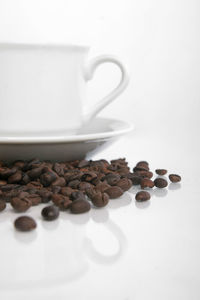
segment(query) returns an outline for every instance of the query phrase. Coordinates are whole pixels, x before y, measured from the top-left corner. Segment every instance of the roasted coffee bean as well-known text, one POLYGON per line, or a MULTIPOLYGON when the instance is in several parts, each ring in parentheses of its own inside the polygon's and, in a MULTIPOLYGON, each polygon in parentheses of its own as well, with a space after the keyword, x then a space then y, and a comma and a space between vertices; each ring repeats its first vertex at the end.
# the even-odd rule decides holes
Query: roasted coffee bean
POLYGON ((56 163, 53 165, 53 170, 60 176, 64 176, 64 166, 65 168, 64 164, 56 163))
POLYGON ((0 187, 6 185, 7 183, 8 182, 4 180, 0 180, 0 187))
POLYGON ((67 171, 64 175, 64 177, 67 183, 74 180, 81 180, 81 178, 83 175, 83 173, 79 170, 71 170, 67 171))
POLYGON ((140 177, 145 178, 149 178, 150 180, 153 176, 153 173, 149 171, 137 171, 133 174, 135 174, 140 177))
POLYGON ((72 180, 74 181, 70 181, 68 184, 68 186, 74 189, 78 189, 80 182, 79 180, 72 180))
POLYGON ((4 167, 0 167, 0 178, 2 179, 6 179, 10 176, 11 176, 15 173, 17 172, 17 168, 16 167, 10 168, 5 167, 4 169, 4 167))
POLYGON ((142 178, 142 177, 139 176, 134 173, 129 173, 125 175, 125 177, 131 180, 133 185, 139 185, 142 178))
POLYGON ((167 170, 165 169, 157 169, 155 170, 156 174, 161 175, 165 175, 167 172, 167 170))
POLYGON ((112 186, 104 191, 106 192, 104 193, 107 193, 110 199, 114 199, 119 197, 123 195, 123 191, 120 187, 116 186, 112 186))
POLYGON ((22 172, 20 171, 18 171, 12 175, 8 177, 8 184, 11 184, 20 182, 20 181, 22 178, 22 172))
POLYGON ((126 178, 123 178, 119 180, 116 185, 122 189, 124 191, 128 191, 132 186, 132 181, 130 179, 126 178))
POLYGON ((43 169, 43 167, 38 167, 36 168, 35 168, 31 170, 30 170, 26 173, 29 177, 31 180, 35 180, 35 179, 39 178, 42 173, 43 169))
POLYGON ((120 179, 121 178, 119 174, 115 173, 109 173, 111 174, 107 174, 104 178, 104 180, 106 180, 108 184, 112 186, 117 184, 117 183, 120 179))
POLYGON ((62 187, 66 186, 66 182, 64 178, 62 177, 58 177, 56 180, 51 183, 51 186, 58 186, 62 187))
POLYGON ((89 164, 90 164, 88 160, 81 160, 78 165, 78 168, 83 168, 89 166, 89 164))
POLYGON ((49 186, 52 182, 56 180, 56 175, 52 172, 45 172, 47 173, 43 173, 40 177, 40 181, 44 187, 45 187, 49 186))
POLYGON ((72 193, 73 191, 74 193, 74 189, 73 189, 70 187, 64 187, 60 189, 60 192, 62 195, 70 197, 72 193))
POLYGON ((133 168, 133 172, 142 171, 147 171, 148 173, 149 169, 148 167, 139 167, 137 166, 133 168))
POLYGON ((150 193, 149 193, 146 191, 141 191, 137 193, 135 197, 136 201, 141 202, 149 200, 151 198, 150 193))
POLYGON ((70 199, 74 201, 74 200, 83 199, 81 200, 86 200, 84 193, 81 191, 75 191, 71 193, 71 195, 70 199))
POLYGON ((18 188, 20 186, 17 184, 6 184, 8 185, 4 185, 0 187, 1 191, 3 192, 7 192, 18 188))
POLYGON ((40 189, 44 187, 43 186, 40 182, 36 181, 32 181, 28 183, 27 186, 27 187, 32 188, 40 189))
POLYGON ((79 199, 74 201, 73 201, 70 207, 71 212, 74 214, 79 214, 87 212, 91 209, 91 206, 89 202, 85 200, 79 199))
POLYGON ((181 176, 176 174, 170 174, 169 177, 170 181, 174 183, 180 182, 181 180, 181 176))
POLYGON ((117 173, 121 176, 128 174, 130 172, 130 168, 124 167, 119 169, 118 168, 117 173))
POLYGON ((106 182, 108 181, 103 181, 101 182, 95 186, 95 190, 102 192, 103 192, 111 186, 106 182))
POLYGON ((96 173, 91 171, 88 171, 84 173, 81 179, 84 181, 89 182, 96 178, 97 178, 97 174, 96 173))
POLYGON ((29 193, 25 191, 21 191, 19 192, 18 192, 17 196, 22 199, 29 196, 29 193))
POLYGON ((22 216, 18 218, 17 218, 14 223, 15 228, 20 231, 30 231, 36 228, 37 226, 37 225, 34 219, 28 216, 22 216))
POLYGON ((165 188, 168 184, 168 183, 165 179, 161 178, 156 178, 154 181, 154 185, 159 188, 165 188))
POLYGON ((6 207, 6 202, 4 200, 0 199, 0 212, 4 210, 6 207))
POLYGON ((29 195, 23 199, 27 199, 31 201, 32 206, 35 206, 41 203, 42 201, 41 202, 41 197, 37 194, 31 194, 29 195))
POLYGON ((51 186, 51 189, 52 193, 56 194, 60 193, 61 189, 61 187, 59 186, 51 186))
POLYGON ((22 169, 24 167, 25 163, 25 161, 19 160, 17 162, 16 160, 13 164, 13 166, 17 167, 18 169, 22 169))
POLYGON ((44 207, 41 212, 42 216, 45 220, 50 221, 57 219, 59 216, 59 212, 60 214, 58 207, 57 207, 53 205, 45 207, 44 207))
POLYGON ((80 182, 79 187, 78 185, 79 190, 85 191, 87 189, 93 187, 93 185, 91 183, 87 182, 80 182))
POLYGON ((10 202, 13 208, 18 212, 24 212, 28 210, 31 206, 32 204, 30 200, 25 198, 15 197, 13 197, 10 202))
POLYGON ((43 189, 38 190, 37 193, 41 198, 41 202, 43 203, 47 203, 48 202, 51 200, 52 192, 47 190, 43 188, 43 189))
POLYGON ((109 197, 107 193, 102 193, 99 191, 95 193, 96 194, 92 196, 91 200, 93 204, 97 207, 103 207, 107 205, 109 201, 109 197))
POLYGON ((65 210, 69 208, 72 202, 69 198, 70 197, 59 194, 54 194, 56 195, 52 195, 52 200, 55 205, 59 207, 60 210, 65 210))
POLYGON ((146 178, 142 178, 144 179, 141 179, 140 184, 142 189, 147 188, 153 188, 154 186, 154 182, 150 179, 146 178))
POLYGON ((22 178, 20 182, 22 184, 28 184, 31 180, 29 176, 25 173, 22 173, 22 178))
POLYGON ((127 165, 128 164, 125 158, 121 158, 117 159, 111 160, 111 164, 127 165))
POLYGON ((136 168, 142 168, 146 170, 147 171, 149 171, 149 166, 147 162, 143 161, 140 161, 142 162, 138 162, 136 165, 136 168))

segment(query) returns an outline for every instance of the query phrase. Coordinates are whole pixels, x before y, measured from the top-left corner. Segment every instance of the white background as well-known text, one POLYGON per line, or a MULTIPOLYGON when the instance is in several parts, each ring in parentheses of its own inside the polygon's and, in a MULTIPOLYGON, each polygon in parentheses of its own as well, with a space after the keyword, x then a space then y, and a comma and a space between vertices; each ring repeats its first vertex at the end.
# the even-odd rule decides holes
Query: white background
MULTIPOLYGON (((70 263, 60 272, 53 260, 53 251, 52 236, 56 239, 57 234, 64 231, 66 222, 78 239, 83 237, 85 233, 94 241, 94 245, 103 253, 108 254, 118 251, 118 245, 115 239, 100 225, 105 223, 107 229, 112 228, 112 221, 117 225, 126 237, 126 244, 119 232, 115 231, 125 248, 122 258, 109 266, 89 261, 86 273, 62 285, 58 282, 47 289, 40 284, 41 290, 32 290, 28 297, 48 299, 73 299, 160 300, 171 299, 200 300, 199 280, 200 262, 199 218, 200 204, 198 187, 200 183, 199 177, 200 153, 199 133, 200 85, 200 17, 200 2, 196 0, 149 0, 134 1, 126 0, 76 1, 46 0, 22 1, 0 0, 0 41, 37 41, 77 43, 84 43, 92 45, 91 56, 107 53, 112 53, 121 57, 126 63, 130 71, 131 79, 129 86, 119 99, 104 110, 100 115, 130 120, 135 124, 136 128, 132 135, 97 156, 109 159, 120 156, 126 156, 133 166, 137 160, 148 159, 153 169, 164 166, 172 172, 180 173, 183 177, 182 184, 175 188, 172 184, 167 191, 155 192, 149 206, 139 207, 129 200, 131 194, 118 202, 112 202, 108 208, 92 215, 92 220, 79 226, 69 219, 62 219, 56 231, 48 230, 48 225, 43 232, 40 225, 35 243, 30 243, 15 235, 20 245, 17 251, 25 253, 24 244, 33 258, 36 252, 40 254, 36 260, 32 280, 40 273, 41 279, 45 278, 45 267, 48 271, 49 262, 64 279, 67 274, 70 263), (42 258, 48 257, 47 262, 42 258)), ((99 67, 95 78, 88 88, 88 102, 97 101, 113 87, 119 79, 119 74, 112 65, 99 67)), ((8 295, 6 289, 2 291, 2 299, 27 299, 27 289, 14 289, 13 294, 8 295)), ((22 280, 26 280, 26 270, 20 273, 20 266, 23 270, 23 259, 16 264, 16 272, 22 280)), ((59 241, 60 259, 67 250, 62 237, 59 241)), ((9 228, 11 237, 6 235, 5 243, 11 243, 13 229, 9 228)), ((68 250, 71 254, 74 249, 69 242, 68 250)), ((23 257, 31 265, 29 255, 23 257)), ((13 255, 12 247, 8 247, 13 255)), ((14 256, 11 263, 15 264, 14 256)))

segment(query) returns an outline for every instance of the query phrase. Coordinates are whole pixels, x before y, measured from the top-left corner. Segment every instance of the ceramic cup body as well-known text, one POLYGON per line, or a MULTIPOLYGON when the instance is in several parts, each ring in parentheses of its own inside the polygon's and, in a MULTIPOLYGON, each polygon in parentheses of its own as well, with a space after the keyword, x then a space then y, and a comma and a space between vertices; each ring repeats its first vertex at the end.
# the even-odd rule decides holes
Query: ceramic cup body
POLYGON ((88 121, 93 117, 106 105, 119 95, 125 87, 128 80, 125 67, 117 59, 110 56, 104 56, 88 61, 88 56, 89 48, 81 46, 57 45, 0 44, 0 102, 1 106, 0 113, 0 133, 3 134, 16 133, 16 134, 44 132, 52 132, 73 131, 81 127, 84 122, 88 121), (83 114, 83 106, 86 102, 86 82, 91 79, 94 71, 98 64, 106 61, 117 63, 122 72, 122 78, 118 87, 111 94, 106 97, 98 104, 94 108, 87 116, 83 114))

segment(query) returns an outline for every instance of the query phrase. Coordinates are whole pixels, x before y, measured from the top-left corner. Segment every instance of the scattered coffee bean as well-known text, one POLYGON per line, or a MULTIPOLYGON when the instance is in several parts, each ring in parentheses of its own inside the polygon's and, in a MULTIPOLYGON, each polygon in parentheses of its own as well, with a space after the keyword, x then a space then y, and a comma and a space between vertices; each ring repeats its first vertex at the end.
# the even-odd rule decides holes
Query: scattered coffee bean
POLYGON ((91 198, 92 203, 97 207, 103 207, 107 205, 109 201, 109 197, 107 193, 102 193, 99 191, 97 191, 91 198))
POLYGON ((77 200, 73 201, 70 207, 71 212, 74 214, 79 214, 87 212, 91 209, 91 206, 89 202, 88 201, 79 199, 80 200, 77 200))
POLYGON ((132 181, 129 179, 127 178, 123 178, 119 180, 116 185, 121 188, 124 192, 129 190, 132 186, 132 181))
POLYGON ((176 174, 170 174, 169 177, 170 181, 174 183, 180 182, 181 180, 181 176, 176 174))
POLYGON ((6 207, 6 202, 0 199, 0 212, 4 210, 6 207))
POLYGON ((165 188, 168 184, 168 183, 165 179, 161 178, 156 178, 154 181, 154 185, 159 188, 165 188))
POLYGON ((161 176, 166 174, 167 172, 167 170, 165 169, 157 169, 155 170, 156 174, 161 175, 161 176))
POLYGON ((57 219, 59 215, 59 211, 58 207, 57 207, 53 205, 45 207, 44 207, 41 212, 42 216, 45 220, 50 221, 57 219))
POLYGON ((136 201, 141 202, 149 200, 151 198, 150 193, 149 193, 146 191, 141 191, 137 193, 135 197, 136 201))
POLYGON ((142 178, 144 179, 141 179, 140 184, 142 189, 147 188, 153 188, 154 186, 154 182, 150 179, 146 178, 142 178))
POLYGON ((22 216, 18 218, 17 218, 14 223, 15 228, 20 231, 30 231, 36 228, 37 225, 34 219, 28 216, 22 216))
POLYGON ((105 194, 106 192, 110 198, 111 199, 115 199, 123 195, 123 191, 120 187, 116 186, 111 186, 111 187, 105 190, 105 194))

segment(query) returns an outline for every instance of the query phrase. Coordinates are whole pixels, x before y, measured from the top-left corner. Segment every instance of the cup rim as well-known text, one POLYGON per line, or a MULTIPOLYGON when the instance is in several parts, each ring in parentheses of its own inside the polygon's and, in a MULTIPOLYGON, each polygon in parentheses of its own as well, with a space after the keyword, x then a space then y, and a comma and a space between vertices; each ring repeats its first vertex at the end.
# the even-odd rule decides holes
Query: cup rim
POLYGON ((6 41, 4 42, 0 42, 0 50, 3 49, 48 49, 46 48, 53 49, 62 49, 81 50, 85 50, 85 51, 89 50, 90 46, 88 45, 64 43, 60 43, 54 42, 56 43, 50 42, 30 42, 32 43, 26 42, 28 43, 20 42, 14 42, 6 41))

